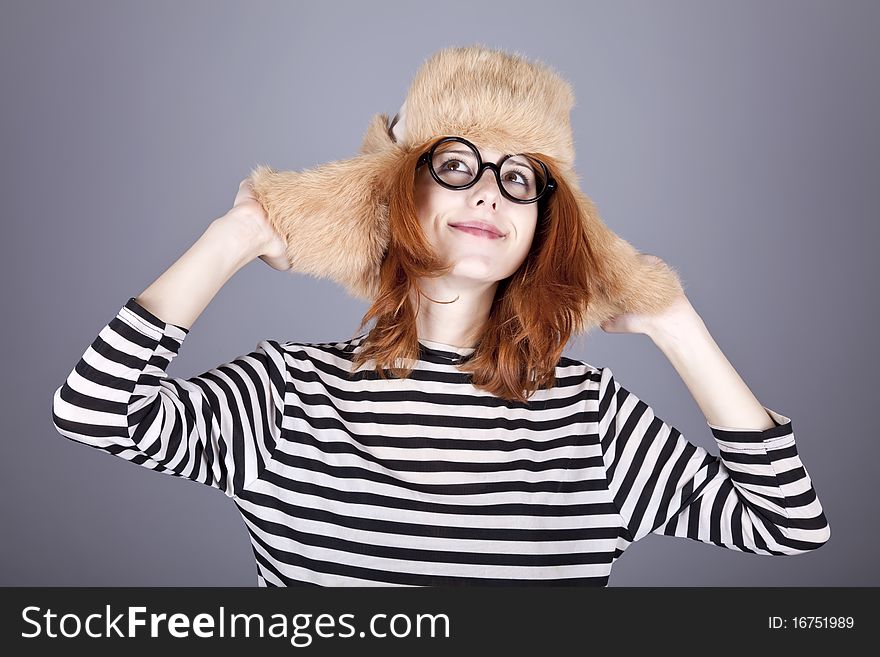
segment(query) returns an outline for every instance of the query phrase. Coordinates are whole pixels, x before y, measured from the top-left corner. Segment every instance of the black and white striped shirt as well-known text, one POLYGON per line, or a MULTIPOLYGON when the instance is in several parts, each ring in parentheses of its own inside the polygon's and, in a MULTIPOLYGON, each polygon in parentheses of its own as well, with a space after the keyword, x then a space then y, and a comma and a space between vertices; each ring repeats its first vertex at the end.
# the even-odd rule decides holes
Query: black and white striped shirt
POLYGON ((631 543, 653 532, 763 555, 793 555, 817 548, 829 539, 830 529, 809 477, 798 455, 790 419, 766 408, 778 426, 762 431, 709 426, 719 446, 720 458, 693 444, 615 380, 610 370, 562 356, 556 367, 556 386, 538 390, 527 403, 507 402, 474 387, 454 363, 474 351, 420 340, 420 357, 410 379, 380 378, 367 364, 350 374, 351 360, 365 336, 334 343, 259 342, 254 351, 191 379, 171 378, 165 373, 189 331, 161 320, 130 298, 90 345, 53 399, 53 419, 60 434, 153 470, 214 486, 235 502, 250 534, 260 587, 312 584, 326 586, 427 585, 607 585, 612 566, 631 543))

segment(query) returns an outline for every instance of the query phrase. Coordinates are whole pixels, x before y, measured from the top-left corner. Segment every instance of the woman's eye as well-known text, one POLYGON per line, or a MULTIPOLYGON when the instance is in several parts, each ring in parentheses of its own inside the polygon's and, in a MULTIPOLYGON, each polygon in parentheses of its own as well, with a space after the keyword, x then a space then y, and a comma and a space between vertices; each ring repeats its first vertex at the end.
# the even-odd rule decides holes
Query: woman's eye
POLYGON ((467 167, 462 161, 455 159, 451 159, 444 164, 449 170, 454 171, 461 171, 463 172, 461 167, 469 171, 467 167))
POLYGON ((522 172, 518 170, 514 170, 509 172, 510 175, 519 177, 522 181, 518 184, 528 185, 530 180, 529 177, 522 172))

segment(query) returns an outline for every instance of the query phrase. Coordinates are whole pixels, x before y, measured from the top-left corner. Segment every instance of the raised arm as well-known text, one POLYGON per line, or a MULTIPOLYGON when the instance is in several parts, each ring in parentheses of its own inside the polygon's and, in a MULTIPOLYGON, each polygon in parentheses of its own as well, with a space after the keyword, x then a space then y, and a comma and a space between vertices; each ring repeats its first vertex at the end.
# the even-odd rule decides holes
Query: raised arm
POLYGON ((130 298, 86 350, 68 377, 53 395, 53 422, 61 435, 154 470, 211 485, 231 497, 238 494, 259 475, 281 433, 287 372, 283 348, 275 341, 261 341, 253 352, 190 379, 170 378, 166 372, 194 322, 223 285, 236 271, 258 256, 278 270, 289 267, 280 245, 264 232, 259 214, 240 211, 250 193, 246 180, 242 183, 234 210, 211 224, 197 242, 176 262, 139 296, 130 298))
MULTIPOLYGON (((602 450, 608 481, 628 531, 627 540, 634 541, 651 532, 689 538, 723 547, 770 555, 793 555, 818 548, 829 540, 831 530, 810 478, 798 454, 790 419, 762 405, 726 358, 684 293, 661 313, 654 315, 622 314, 602 324, 602 329, 614 333, 643 333, 649 336, 667 357, 701 409, 720 449, 717 457, 686 440, 677 429, 656 417, 653 409, 619 384, 607 368, 602 370, 599 407, 602 450)), ((643 258, 654 259, 658 257, 642 253, 643 258)))

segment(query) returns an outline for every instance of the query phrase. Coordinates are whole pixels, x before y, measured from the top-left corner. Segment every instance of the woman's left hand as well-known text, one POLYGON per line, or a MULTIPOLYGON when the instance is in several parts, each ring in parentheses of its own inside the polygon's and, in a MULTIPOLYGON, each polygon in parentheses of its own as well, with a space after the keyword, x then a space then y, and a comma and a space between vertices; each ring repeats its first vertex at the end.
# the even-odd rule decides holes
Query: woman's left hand
MULTIPOLYGON (((685 295, 683 290, 668 307, 661 312, 653 315, 634 313, 626 313, 612 317, 599 325, 606 333, 639 333, 651 336, 658 331, 665 330, 670 331, 689 326, 702 321, 685 295)), ((648 254, 639 254, 639 258, 651 263, 664 262, 661 258, 648 254)))

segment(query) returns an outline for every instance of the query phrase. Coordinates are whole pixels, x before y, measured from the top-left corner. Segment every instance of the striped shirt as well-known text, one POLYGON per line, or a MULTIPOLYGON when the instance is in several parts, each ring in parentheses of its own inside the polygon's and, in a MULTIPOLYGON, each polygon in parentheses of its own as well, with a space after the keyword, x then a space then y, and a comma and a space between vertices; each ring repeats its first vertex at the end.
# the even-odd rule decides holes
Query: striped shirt
POLYGON ((809 476, 798 455, 790 419, 765 407, 777 426, 761 431, 709 425, 721 455, 714 456, 685 438, 615 380, 610 370, 562 356, 556 367, 556 385, 538 390, 527 403, 503 400, 473 386, 456 364, 474 351, 420 339, 419 358, 409 379, 381 378, 366 364, 352 373, 350 364, 365 336, 333 343, 258 342, 254 351, 193 378, 171 378, 165 373, 189 331, 161 320, 130 298, 92 343, 53 397, 53 419, 59 434, 150 469, 213 486, 235 502, 250 535, 259 587, 290 586, 585 585, 606 586, 614 563, 631 544, 650 533, 679 537, 759 555, 794 555, 818 548, 829 539, 830 529, 809 476))

